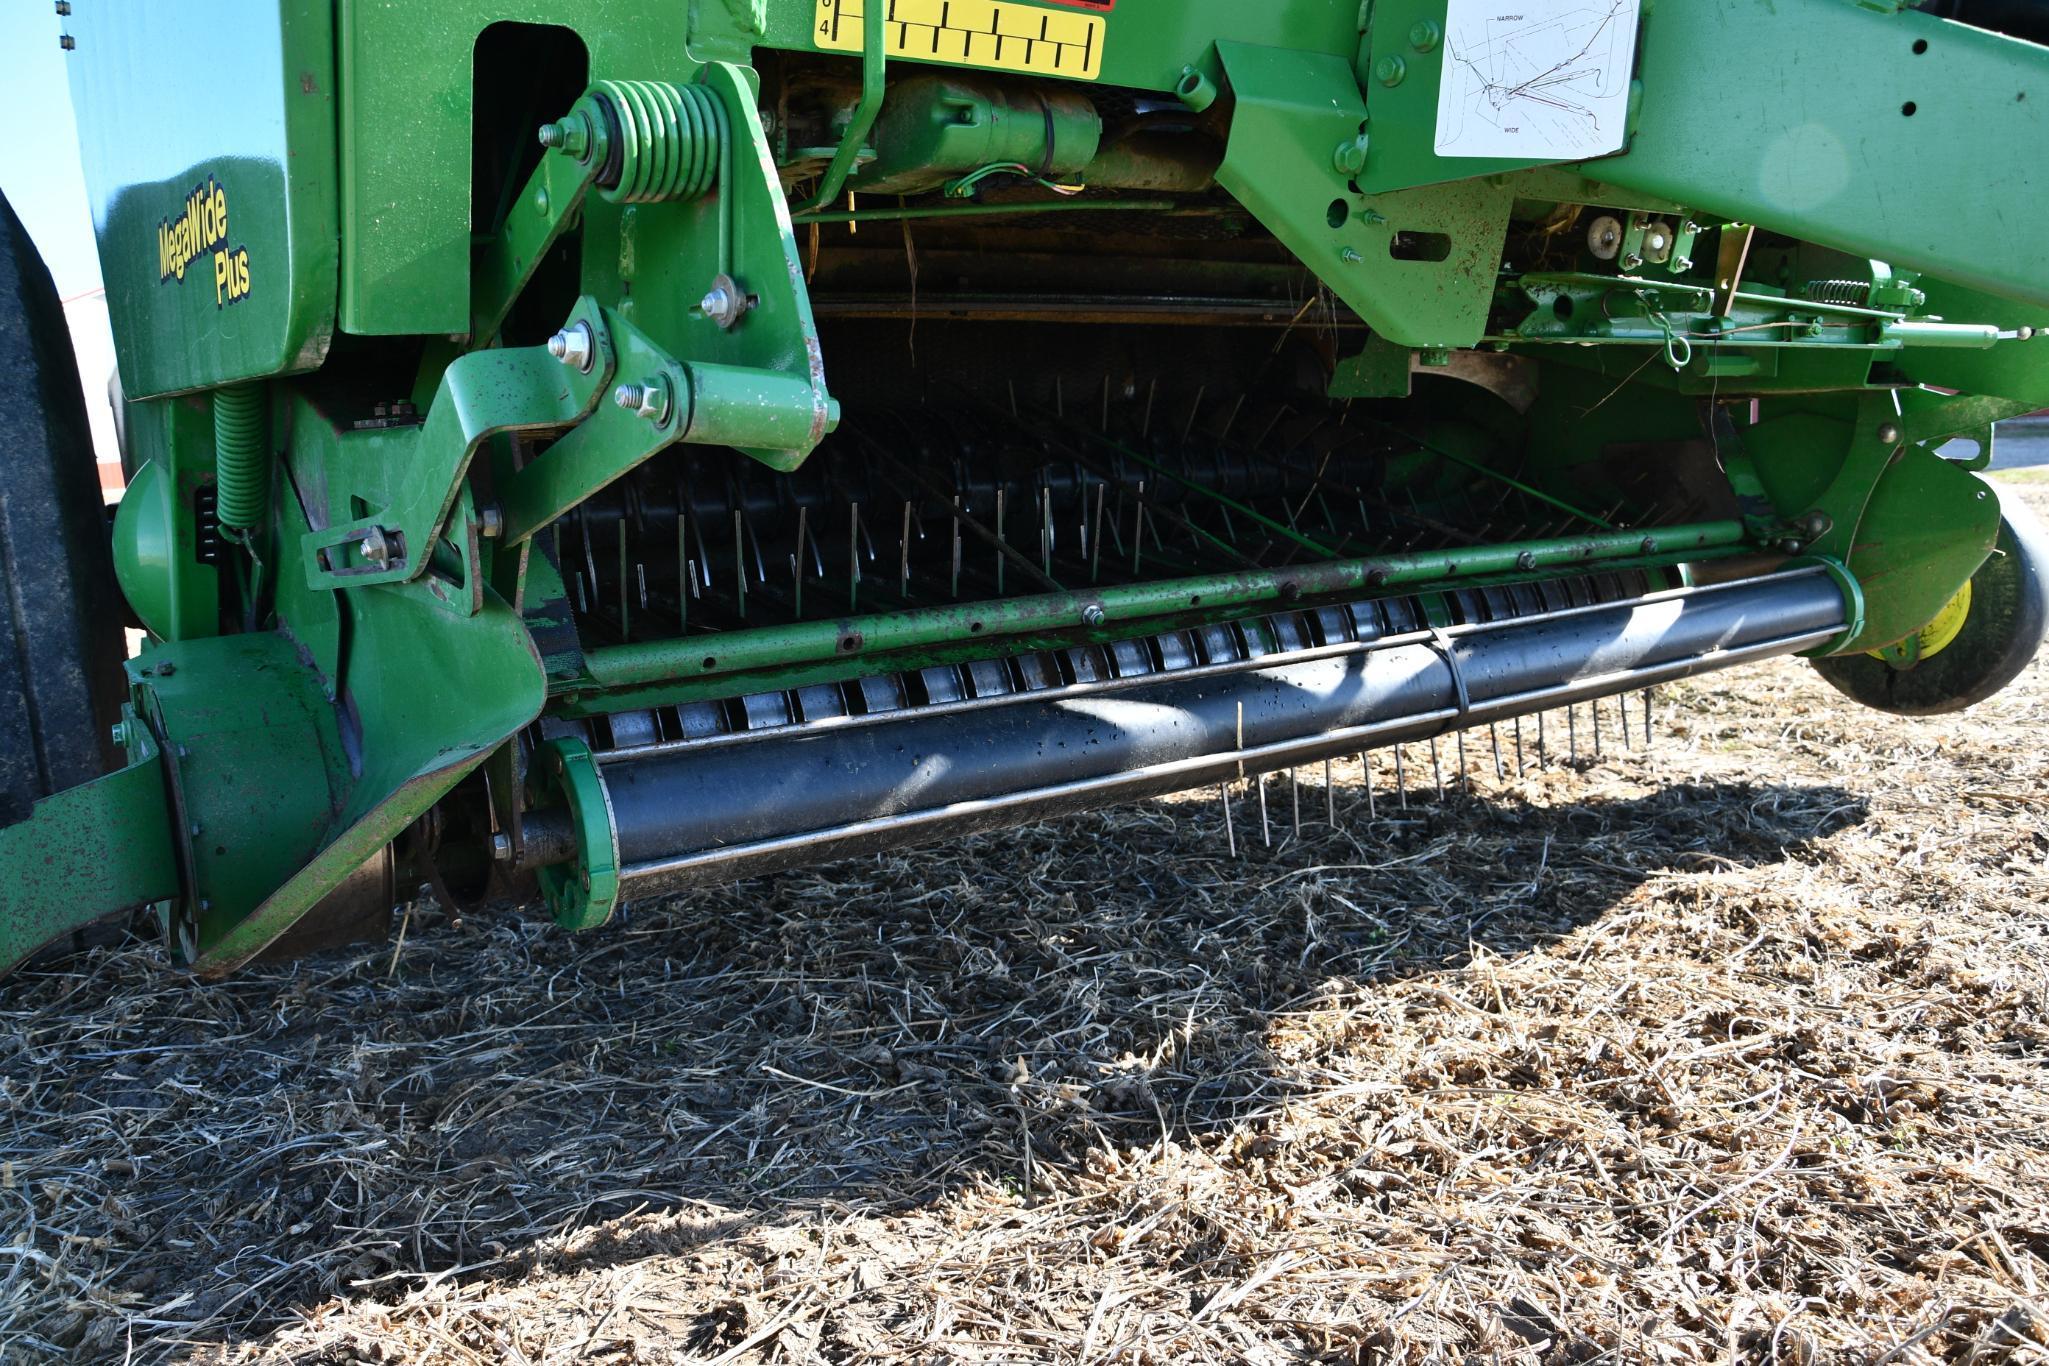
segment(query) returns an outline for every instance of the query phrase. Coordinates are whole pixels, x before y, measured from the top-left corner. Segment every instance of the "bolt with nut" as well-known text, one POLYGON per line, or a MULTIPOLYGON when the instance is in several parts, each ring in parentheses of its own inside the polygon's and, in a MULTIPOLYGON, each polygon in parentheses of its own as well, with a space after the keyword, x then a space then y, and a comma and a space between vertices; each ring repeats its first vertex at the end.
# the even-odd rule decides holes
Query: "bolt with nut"
POLYGON ((665 376, 659 374, 648 377, 639 384, 628 383, 619 385, 614 392, 614 401, 618 406, 658 425, 667 424, 672 408, 669 382, 665 376))
POLYGON ((594 333, 588 321, 580 319, 548 338, 547 349, 553 358, 586 374, 592 370, 596 351, 594 333))

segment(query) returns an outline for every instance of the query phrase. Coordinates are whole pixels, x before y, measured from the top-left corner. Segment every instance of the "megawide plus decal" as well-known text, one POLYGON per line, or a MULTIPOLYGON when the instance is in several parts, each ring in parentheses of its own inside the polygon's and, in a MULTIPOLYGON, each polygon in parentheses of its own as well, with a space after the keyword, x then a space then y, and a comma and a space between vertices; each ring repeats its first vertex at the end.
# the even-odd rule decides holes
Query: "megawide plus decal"
POLYGON ((206 257, 212 273, 217 308, 242 301, 251 293, 250 259, 246 247, 229 247, 229 201, 227 191, 213 175, 189 192, 177 217, 160 220, 157 237, 160 284, 176 280, 181 286, 195 263, 206 257))

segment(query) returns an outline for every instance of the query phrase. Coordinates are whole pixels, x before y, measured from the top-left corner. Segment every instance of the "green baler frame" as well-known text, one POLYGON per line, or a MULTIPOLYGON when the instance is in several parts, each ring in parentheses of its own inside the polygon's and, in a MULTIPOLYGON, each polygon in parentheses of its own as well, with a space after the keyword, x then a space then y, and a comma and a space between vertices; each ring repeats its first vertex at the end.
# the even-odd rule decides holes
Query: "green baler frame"
MULTIPOLYGON (((835 422, 795 233, 864 214, 821 206, 791 217, 752 65, 767 51, 838 56, 864 83, 834 165, 848 169, 883 91, 872 36, 892 19, 847 0, 375 3, 240 0, 204 32, 91 6, 75 18, 74 75, 105 271, 141 474, 124 512, 131 598, 158 639, 131 667, 130 770, 56 799, 0 838, 0 862, 81 824, 171 831, 195 961, 221 971, 261 950, 476 769, 497 772, 495 817, 520 786, 508 742, 547 708, 565 716, 957 657, 967 616, 952 608, 729 632, 712 654, 691 640, 544 654, 531 639, 533 603, 562 591, 530 544, 536 532, 677 439, 743 448, 775 469, 795 468, 835 422), (639 205, 594 190, 603 167, 558 145, 520 189, 502 228, 480 240, 472 225, 474 53, 496 23, 549 26, 580 50, 592 82, 667 82, 727 128, 717 194, 639 205), (341 346, 355 359, 401 339, 419 359, 405 380, 424 422, 345 429, 316 386, 272 385, 267 419, 300 498, 279 497, 268 573, 279 630, 218 636, 219 571, 193 554, 193 501, 212 490, 216 453, 205 390, 314 372, 341 346), (596 360, 576 373, 538 349, 488 345, 541 256, 572 231, 583 233, 579 304, 563 327, 586 329, 596 360), (326 794, 278 828, 274 801, 219 799, 233 775, 297 767, 327 774, 326 794), (301 725, 251 727, 208 694, 254 670, 301 725), (747 328, 714 327, 698 296, 732 276, 759 292, 747 328), (165 242, 189 203, 187 234, 205 278, 165 277, 165 242), (871 35, 867 61, 816 41, 827 12, 871 35), (504 437, 563 434, 539 461, 507 462, 504 437), (151 119, 152 101, 175 82, 188 98, 178 119, 151 119), (636 410, 600 401, 619 383, 658 395, 636 410), (248 79, 173 81, 215 65, 248 79)), ((1515 541, 1458 557, 1334 559, 1308 572, 1003 599, 966 624, 1019 644, 1116 638, 1152 621, 1212 619, 1260 601, 1406 583, 1521 582, 1562 564, 1666 565, 1787 542, 1839 565, 1857 610, 1835 650, 1888 646, 1918 630, 1980 565, 1997 526, 1996 500, 1932 446, 2049 399, 2049 282, 2025 234, 1986 231, 2049 208, 2049 51, 1878 2, 1750 0, 1645 8, 1627 149, 1575 166, 1442 159, 1431 148, 1445 1, 1017 0, 1013 7, 1095 27, 1093 84, 1231 110, 1220 183, 1373 332, 1333 392, 1401 395, 1413 370, 1476 344, 1541 358, 1559 396, 1535 414, 1540 468, 1569 469, 1592 438, 1564 430, 1683 431, 1703 396, 1757 395, 1760 420, 1722 453, 1745 518, 1627 535, 1515 541), (1718 224, 1755 223, 1923 277, 1894 297, 1821 305, 1651 278, 1526 280, 1534 312, 1519 329, 1493 332, 1501 242, 1518 203, 1585 203, 1718 224), (1601 304, 1603 324, 1560 326, 1548 302, 1565 293, 1601 304), (2004 176, 1947 152, 1997 130, 2004 176), (1450 241, 1438 259, 1398 259, 1396 242, 1420 230, 1450 241)), ((46 884, 11 888, 0 962, 107 910, 166 899, 160 861, 111 860, 64 872, 77 888, 59 912, 46 884)))

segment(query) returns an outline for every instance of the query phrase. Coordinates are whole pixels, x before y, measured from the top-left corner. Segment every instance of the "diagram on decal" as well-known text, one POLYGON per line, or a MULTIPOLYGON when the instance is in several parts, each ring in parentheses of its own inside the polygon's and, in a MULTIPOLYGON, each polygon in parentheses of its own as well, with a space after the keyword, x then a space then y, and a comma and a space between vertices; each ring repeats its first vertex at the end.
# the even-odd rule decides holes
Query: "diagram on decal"
POLYGON ((1448 8, 1434 147, 1439 156, 1577 160, 1622 148, 1641 0, 1452 0, 1448 8))

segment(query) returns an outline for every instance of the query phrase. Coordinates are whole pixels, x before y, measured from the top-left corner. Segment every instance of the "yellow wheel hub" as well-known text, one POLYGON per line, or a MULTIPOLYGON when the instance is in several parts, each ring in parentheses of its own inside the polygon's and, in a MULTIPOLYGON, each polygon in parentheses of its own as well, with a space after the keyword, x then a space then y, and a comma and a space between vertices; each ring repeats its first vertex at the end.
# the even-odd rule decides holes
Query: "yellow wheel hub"
POLYGON ((1972 600, 1972 583, 1967 580, 1963 587, 1951 598, 1931 621, 1918 632, 1895 645, 1882 650, 1870 652, 1871 657, 1898 663, 1912 663, 1932 657, 1952 643, 1960 633, 1968 617, 1972 600))

